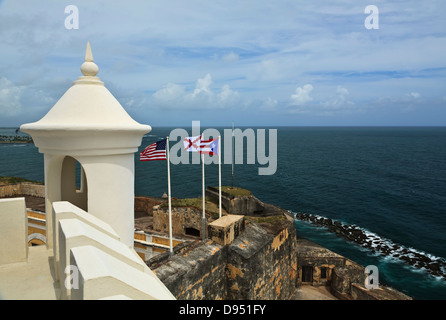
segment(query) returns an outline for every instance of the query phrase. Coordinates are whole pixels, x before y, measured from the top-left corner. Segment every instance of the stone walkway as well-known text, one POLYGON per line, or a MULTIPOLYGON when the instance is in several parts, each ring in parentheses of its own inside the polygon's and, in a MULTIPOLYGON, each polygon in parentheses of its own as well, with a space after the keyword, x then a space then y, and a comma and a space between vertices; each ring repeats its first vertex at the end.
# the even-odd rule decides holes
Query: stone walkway
POLYGON ((303 285, 297 289, 293 297, 292 296, 292 300, 339 300, 334 296, 330 293, 329 288, 324 286, 317 287, 308 285, 303 285))
POLYGON ((28 248, 28 259, 26 262, 14 263, 0 266, 0 299, 11 300, 58 300, 60 293, 59 285, 55 278, 55 272, 53 263, 52 250, 47 250, 45 245, 33 246, 28 248))

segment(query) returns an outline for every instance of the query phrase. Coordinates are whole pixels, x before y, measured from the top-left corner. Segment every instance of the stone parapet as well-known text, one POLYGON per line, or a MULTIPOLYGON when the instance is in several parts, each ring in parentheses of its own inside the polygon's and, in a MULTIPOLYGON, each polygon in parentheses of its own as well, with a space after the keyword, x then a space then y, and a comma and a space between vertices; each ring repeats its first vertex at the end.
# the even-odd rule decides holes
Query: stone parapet
POLYGON ((0 198, 5 198, 19 196, 32 196, 41 198, 45 198, 45 187, 44 185, 27 182, 20 182, 20 183, 5 185, 0 186, 0 198))

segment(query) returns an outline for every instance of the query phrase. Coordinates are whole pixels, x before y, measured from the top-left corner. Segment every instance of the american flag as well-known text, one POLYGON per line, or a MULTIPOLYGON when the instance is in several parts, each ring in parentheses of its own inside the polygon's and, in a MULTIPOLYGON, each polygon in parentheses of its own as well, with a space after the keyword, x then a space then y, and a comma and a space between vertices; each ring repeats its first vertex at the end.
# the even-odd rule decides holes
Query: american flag
POLYGON ((152 144, 145 148, 140 154, 140 161, 148 161, 163 160, 167 160, 166 153, 166 147, 167 139, 166 139, 159 141, 152 144))

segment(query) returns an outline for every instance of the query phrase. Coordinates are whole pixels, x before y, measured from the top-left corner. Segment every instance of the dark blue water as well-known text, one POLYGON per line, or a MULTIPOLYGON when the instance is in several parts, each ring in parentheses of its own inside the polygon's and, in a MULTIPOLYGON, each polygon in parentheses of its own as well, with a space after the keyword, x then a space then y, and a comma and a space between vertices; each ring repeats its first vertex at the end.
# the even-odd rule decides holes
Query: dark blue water
MULTIPOLYGON (((261 200, 277 205, 292 212, 302 212, 331 218, 346 224, 356 225, 377 238, 443 261, 446 257, 446 128, 398 127, 325 127, 301 127, 297 128, 278 128, 277 172, 270 176, 258 176, 259 165, 235 165, 234 185, 249 189, 261 200)), ((295 221, 298 235, 308 238, 363 265, 376 265, 379 269, 380 282, 393 287, 417 299, 446 299, 446 281, 397 259, 379 254, 337 237, 326 230, 301 221, 295 221)), ((0 175, 21 177, 43 181, 43 157, 32 144, 0 144, 0 175)), ((160 196, 167 191, 166 161, 140 162, 135 156, 135 194, 160 196)), ((197 164, 171 165, 172 195, 178 197, 196 197, 201 195, 201 165, 197 164)), ((154 128, 150 134, 144 137, 140 149, 168 135, 173 128, 154 128)), ((206 165, 206 185, 218 185, 218 165, 206 165)), ((222 185, 231 185, 231 164, 222 164, 222 185)), ((0 129, 0 134, 7 132, 14 134, 14 129, 0 129)), ((185 128, 190 134, 192 128, 185 128)), ((216 128, 222 133, 224 128, 216 128)), ((177 142, 171 141, 171 147, 177 142)))

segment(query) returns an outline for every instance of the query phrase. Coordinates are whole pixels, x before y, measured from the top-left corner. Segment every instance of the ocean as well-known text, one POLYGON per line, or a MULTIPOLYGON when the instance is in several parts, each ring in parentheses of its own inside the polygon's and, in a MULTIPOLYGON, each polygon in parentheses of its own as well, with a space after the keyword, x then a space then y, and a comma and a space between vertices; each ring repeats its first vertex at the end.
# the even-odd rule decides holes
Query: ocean
MULTIPOLYGON (((277 171, 272 175, 258 175, 258 169, 267 165, 243 163, 234 165, 234 186, 248 189, 261 200, 281 207, 295 214, 300 213, 329 218, 340 223, 360 228, 373 243, 371 248, 340 238, 326 228, 296 219, 295 224, 297 235, 314 241, 364 266, 373 265, 378 267, 380 283, 393 287, 416 299, 446 299, 446 199, 446 127, 277 127, 277 141, 277 171), (421 265, 399 259, 403 257, 423 257, 440 266, 435 275, 421 265), (392 252, 382 253, 377 246, 386 246, 392 252)), ((33 144, 0 144, 0 176, 16 176, 39 181, 44 181, 43 156, 33 144)), ((141 162, 135 154, 135 194, 161 196, 167 189, 166 161, 141 162)), ((201 197, 202 187, 201 164, 180 164, 171 166, 172 197, 201 197)), ((167 136, 173 128, 153 128, 152 132, 144 136, 139 152, 150 144, 167 136)), ((218 186, 218 164, 210 164, 205 167, 206 185, 218 186)), ((222 164, 222 185, 231 185, 231 164, 222 164)), ((15 135, 15 128, 0 128, 0 135, 15 135)), ((223 133, 224 128, 214 128, 223 133)), ((191 128, 185 128, 191 135, 191 128)), ((171 141, 171 147, 177 142, 171 141)))

